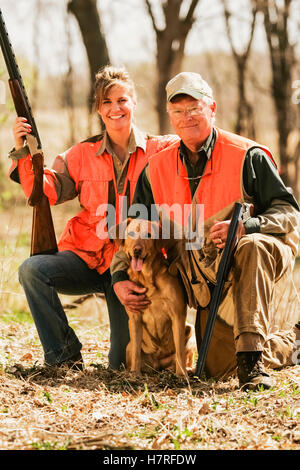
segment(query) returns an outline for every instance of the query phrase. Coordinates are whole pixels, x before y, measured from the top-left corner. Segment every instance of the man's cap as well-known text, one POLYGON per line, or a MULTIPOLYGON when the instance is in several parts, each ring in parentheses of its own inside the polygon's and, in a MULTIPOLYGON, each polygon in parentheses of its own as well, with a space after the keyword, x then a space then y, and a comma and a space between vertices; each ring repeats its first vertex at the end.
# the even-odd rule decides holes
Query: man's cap
POLYGON ((181 72, 174 77, 167 83, 166 87, 167 97, 167 101, 169 101, 175 96, 181 94, 186 94, 196 99, 201 99, 206 96, 213 99, 213 95, 212 90, 205 80, 201 76, 200 74, 192 72, 181 72))

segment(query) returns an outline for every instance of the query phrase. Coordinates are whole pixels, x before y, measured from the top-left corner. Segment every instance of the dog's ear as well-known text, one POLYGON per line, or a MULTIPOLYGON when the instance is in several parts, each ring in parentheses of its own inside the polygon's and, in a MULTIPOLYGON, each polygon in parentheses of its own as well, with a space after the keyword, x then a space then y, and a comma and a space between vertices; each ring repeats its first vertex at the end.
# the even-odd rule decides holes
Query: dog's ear
POLYGON ((128 219, 124 220, 119 224, 112 226, 108 231, 109 237, 110 239, 115 241, 119 247, 123 246, 124 245, 125 235, 126 228, 133 219, 131 218, 126 218, 128 219))

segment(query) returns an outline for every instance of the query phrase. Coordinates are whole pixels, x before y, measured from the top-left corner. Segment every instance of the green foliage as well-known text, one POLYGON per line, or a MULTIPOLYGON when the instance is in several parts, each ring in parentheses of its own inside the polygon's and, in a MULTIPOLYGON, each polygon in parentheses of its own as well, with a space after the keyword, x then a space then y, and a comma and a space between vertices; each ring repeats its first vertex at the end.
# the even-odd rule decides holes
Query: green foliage
POLYGON ((174 428, 175 433, 175 437, 171 439, 172 444, 173 443, 175 450, 180 450, 181 446, 181 442, 186 440, 188 438, 193 438, 194 432, 185 427, 184 429, 180 429, 179 427, 175 425, 174 428))
POLYGON ((243 399, 243 401, 247 406, 247 404, 251 404, 254 407, 256 407, 258 403, 258 398, 255 393, 252 392, 254 391, 248 391, 246 398, 243 399))
POLYGON ((28 311, 22 310, 14 310, 12 311, 8 311, 0 315, 0 318, 3 323, 11 324, 13 322, 20 323, 33 324, 33 320, 31 315, 28 311))
POLYGON ((157 437, 161 431, 161 430, 160 426, 152 427, 151 425, 150 429, 147 425, 145 425, 141 427, 136 432, 132 433, 128 433, 128 436, 132 438, 134 436, 151 441, 157 437))
POLYGON ((49 392, 47 390, 43 395, 49 403, 53 403, 51 402, 53 401, 49 392))
POLYGON ((158 402, 154 394, 149 392, 148 386, 145 382, 144 387, 145 387, 144 398, 144 402, 145 404, 149 404, 150 407, 157 410, 158 409, 162 408, 163 406, 162 404, 158 402))
POLYGON ((287 416, 287 417, 291 419, 299 417, 299 414, 297 410, 293 407, 292 407, 288 404, 283 412, 283 414, 287 416))
POLYGON ((44 441, 31 443, 32 449, 37 450, 47 450, 45 451, 54 450, 67 450, 69 443, 70 445, 70 441, 68 438, 68 440, 61 444, 58 443, 58 441, 50 442, 48 441, 44 441))

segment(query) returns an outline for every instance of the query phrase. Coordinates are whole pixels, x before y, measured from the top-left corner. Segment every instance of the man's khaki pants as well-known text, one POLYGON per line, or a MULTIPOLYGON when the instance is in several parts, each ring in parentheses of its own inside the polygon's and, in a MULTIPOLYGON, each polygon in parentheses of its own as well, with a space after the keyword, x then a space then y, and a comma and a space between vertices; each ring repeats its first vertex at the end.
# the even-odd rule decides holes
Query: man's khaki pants
MULTIPOLYGON (((224 290, 224 297, 219 309, 218 316, 213 332, 206 364, 206 375, 217 378, 226 377, 232 373, 236 366, 236 353, 244 351, 262 351, 265 365, 271 368, 278 368, 297 363, 297 345, 300 349, 300 331, 293 327, 300 317, 299 308, 299 300, 293 284, 292 274, 294 259, 291 248, 276 237, 256 233, 243 236, 239 242, 234 257, 234 263, 224 290)), ((203 335, 208 314, 208 309, 202 309, 197 316, 196 336, 198 345, 203 335)))

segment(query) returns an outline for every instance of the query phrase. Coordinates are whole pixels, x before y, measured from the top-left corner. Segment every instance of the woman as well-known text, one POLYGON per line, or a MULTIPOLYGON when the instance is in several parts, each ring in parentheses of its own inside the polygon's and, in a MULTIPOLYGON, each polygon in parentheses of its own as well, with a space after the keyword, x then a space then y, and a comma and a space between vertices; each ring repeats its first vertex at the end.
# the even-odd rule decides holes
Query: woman
MULTIPOLYGON (((120 205, 124 197, 128 197, 128 207, 132 199, 139 174, 147 163, 148 157, 175 141, 175 136, 150 137, 138 130, 133 124, 133 117, 136 104, 136 96, 133 82, 125 70, 107 66, 96 75, 95 88, 95 107, 105 126, 103 134, 91 138, 75 145, 64 153, 57 156, 51 169, 44 169, 44 191, 52 205, 61 203, 78 196, 82 210, 67 223, 58 244, 59 252, 53 255, 37 255, 26 260, 19 269, 19 280, 23 287, 43 346, 46 365, 65 365, 82 369, 81 344, 72 328, 68 325, 68 321, 58 296, 58 292, 70 295, 104 292, 108 308, 111 331, 111 343, 109 355, 109 365, 113 368, 118 368, 125 363, 125 352, 129 337, 127 315, 111 287, 110 265, 113 255, 117 249, 115 242, 99 231, 105 216, 103 209, 109 203, 115 208, 117 224, 120 205)), ((27 197, 31 194, 33 179, 32 165, 28 149, 24 144, 24 137, 32 131, 26 119, 18 117, 13 128, 15 147, 10 156, 14 161, 13 168, 17 169, 20 181, 27 197)), ((136 293, 143 294, 143 290, 137 288, 136 293)))

